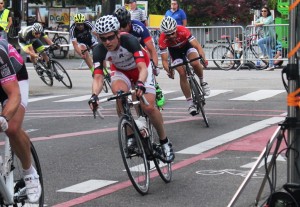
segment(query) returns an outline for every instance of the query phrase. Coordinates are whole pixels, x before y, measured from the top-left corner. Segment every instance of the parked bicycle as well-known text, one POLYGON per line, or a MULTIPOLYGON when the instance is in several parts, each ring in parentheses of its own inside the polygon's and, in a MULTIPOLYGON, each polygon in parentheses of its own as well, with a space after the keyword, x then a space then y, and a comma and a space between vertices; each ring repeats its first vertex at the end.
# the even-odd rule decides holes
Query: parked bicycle
POLYGON ((177 67, 181 66, 185 66, 186 73, 187 77, 189 83, 193 101, 194 104, 197 108, 197 113, 198 115, 200 111, 201 112, 203 119, 206 125, 206 127, 209 127, 209 125, 207 117, 205 113, 205 108, 204 110, 205 103, 205 99, 204 92, 202 88, 196 79, 194 69, 188 64, 190 63, 197 60, 200 60, 201 64, 206 68, 206 66, 205 62, 201 56, 198 56, 200 57, 189 60, 188 61, 185 55, 182 55, 183 62, 175 65, 169 66, 170 71, 171 70, 173 70, 177 67))
MULTIPOLYGON (((103 69, 104 76, 103 89, 103 91, 106 93, 108 93, 109 88, 111 91, 111 76, 109 71, 105 66, 103 69)), ((81 53, 83 54, 87 52, 90 52, 91 48, 87 46, 87 49, 83 50, 81 53)), ((84 61, 84 59, 82 63, 81 65, 82 65, 84 61)), ((81 68, 83 66, 80 66, 80 67, 81 68)))
POLYGON ((213 48, 212 53, 212 57, 213 61, 218 68, 223 70, 238 69, 242 66, 243 60, 242 55, 246 55, 247 62, 243 63, 246 65, 250 62, 251 65, 247 66, 256 68, 256 63, 252 62, 255 60, 258 60, 260 64, 259 69, 264 69, 268 67, 268 60, 262 59, 260 59, 258 54, 255 49, 254 40, 256 40, 257 36, 257 34, 253 34, 251 35, 247 35, 245 38, 246 44, 246 48, 243 50, 239 52, 235 51, 233 45, 235 43, 230 40, 230 36, 224 35, 221 36, 221 38, 226 40, 227 45, 219 45, 213 48))
POLYGON ((23 179, 23 171, 21 163, 17 156, 12 152, 10 144, 8 137, 5 137, 5 144, 1 146, 0 165, 0 206, 35 206, 44 207, 44 195, 43 178, 40 164, 38 156, 36 150, 31 142, 31 154, 32 164, 38 172, 39 178, 42 190, 41 197, 37 203, 29 203, 27 198, 26 191, 25 183, 23 179))
POLYGON ((52 54, 51 56, 50 51, 55 49, 57 47, 57 43, 46 48, 45 49, 46 54, 49 56, 50 66, 51 64, 51 69, 48 69, 47 65, 46 64, 42 58, 41 54, 40 53, 36 64, 34 67, 37 73, 41 79, 46 85, 51 86, 53 85, 53 78, 54 78, 60 82, 62 82, 67 88, 71 89, 72 87, 72 82, 67 72, 61 64, 57 61, 52 59, 52 54))
POLYGON ((58 32, 63 30, 64 29, 66 25, 65 26, 64 22, 55 22, 58 24, 55 30, 52 29, 52 27, 46 28, 49 30, 57 31, 54 35, 52 39, 52 42, 56 44, 61 45, 61 47, 57 50, 51 50, 50 53, 52 54, 53 58, 60 59, 64 59, 68 55, 69 49, 69 42, 65 37, 60 35, 58 32))
MULTIPOLYGON (((121 99, 123 111, 118 124, 118 137, 122 158, 128 175, 134 187, 139 193, 143 195, 147 194, 149 190, 150 176, 149 171, 155 168, 164 182, 169 183, 172 177, 172 164, 166 162, 165 156, 157 134, 154 132, 152 124, 147 115, 142 112, 140 105, 140 100, 134 101, 129 99, 129 95, 135 94, 135 89, 128 92, 118 91, 116 95, 115 95, 99 101, 104 102, 119 99, 121 99), (128 147, 128 138, 127 136, 129 132, 133 133, 133 138, 136 143, 134 148, 128 147), (139 109, 139 113, 141 116, 139 120, 135 120, 131 110, 136 105, 139 109), (139 129, 138 125, 140 122, 141 117, 144 119, 146 128, 139 129)), ((147 100, 143 97, 143 101, 146 105, 148 104, 147 100)))

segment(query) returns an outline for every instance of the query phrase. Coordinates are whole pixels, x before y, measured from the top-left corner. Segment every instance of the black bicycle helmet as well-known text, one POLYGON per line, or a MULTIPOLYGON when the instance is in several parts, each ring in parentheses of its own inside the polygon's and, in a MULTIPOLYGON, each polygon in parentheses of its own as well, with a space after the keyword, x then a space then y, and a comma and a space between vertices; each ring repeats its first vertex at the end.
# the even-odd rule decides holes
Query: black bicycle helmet
POLYGON ((125 8, 123 7, 118 8, 116 11, 115 11, 113 15, 117 18, 120 23, 121 28, 122 28, 126 27, 129 22, 130 24, 131 19, 131 15, 129 11, 125 8))

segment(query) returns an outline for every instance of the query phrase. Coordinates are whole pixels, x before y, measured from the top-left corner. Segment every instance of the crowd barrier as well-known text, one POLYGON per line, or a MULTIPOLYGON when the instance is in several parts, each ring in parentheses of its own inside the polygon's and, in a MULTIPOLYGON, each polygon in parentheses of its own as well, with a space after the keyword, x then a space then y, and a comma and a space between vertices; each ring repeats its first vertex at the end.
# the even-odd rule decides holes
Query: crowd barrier
MULTIPOLYGON (((278 49, 281 53, 281 56, 276 61, 280 61, 284 64, 287 63, 288 33, 288 24, 274 24, 265 26, 264 27, 269 29, 262 29, 262 27, 254 27, 252 24, 245 27, 241 26, 211 26, 189 27, 188 28, 202 46, 204 50, 207 60, 214 63, 215 66, 222 69, 240 69, 241 67, 261 69, 267 68, 269 64, 269 61, 275 61, 274 57, 278 49), (268 44, 272 50, 272 55, 268 54, 263 54, 258 44, 258 40, 264 37, 263 31, 267 31, 269 30, 274 31, 274 38, 272 38, 268 44), (276 33, 278 37, 276 41, 276 33)), ((158 28, 151 28, 150 26, 149 30, 154 40, 156 47, 159 51, 158 45, 159 32, 158 28)))

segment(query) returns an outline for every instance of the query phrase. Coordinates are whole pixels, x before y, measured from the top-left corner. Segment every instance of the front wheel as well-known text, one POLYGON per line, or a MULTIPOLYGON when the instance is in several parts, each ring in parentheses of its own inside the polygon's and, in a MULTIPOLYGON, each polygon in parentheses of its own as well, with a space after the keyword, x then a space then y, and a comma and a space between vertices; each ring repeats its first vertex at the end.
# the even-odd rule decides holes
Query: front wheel
POLYGON ((212 53, 212 57, 213 61, 218 68, 224 70, 228 70, 233 69, 235 64, 234 60, 230 60, 230 59, 234 59, 234 55, 232 53, 229 48, 223 45, 219 45, 214 48, 213 47, 212 53))
POLYGON ((24 196, 25 183, 23 179, 23 171, 21 163, 19 159, 15 156, 14 157, 14 166, 15 168, 13 172, 14 172, 14 181, 15 185, 14 190, 15 195, 19 194, 19 196, 14 200, 19 200, 15 202, 16 206, 29 206, 27 207, 34 206, 43 207, 44 205, 44 194, 43 177, 41 168, 37 153, 32 143, 31 144, 31 159, 33 167, 35 168, 39 176, 40 183, 42 188, 42 191, 40 199, 35 203, 29 203, 26 196, 24 196))
POLYGON ((54 60, 51 60, 51 64, 53 68, 54 74, 54 76, 57 80, 62 82, 67 88, 71 89, 72 87, 72 82, 67 72, 62 65, 58 62, 54 60))
MULTIPOLYGON (((63 46, 58 49, 56 50, 51 50, 51 51, 53 58, 60 59, 65 59, 68 54, 69 50, 69 46, 63 46)), ((63 45, 67 45, 69 44, 68 40, 64 37, 62 36, 58 36, 60 37, 55 38, 53 41, 54 44, 63 45)))
POLYGON ((197 107, 197 110, 201 112, 203 119, 206 125, 206 127, 209 127, 209 125, 207 117, 205 113, 204 107, 205 103, 205 100, 203 91, 199 84, 193 76, 189 81, 190 83, 191 90, 192 96, 194 103, 197 107))
POLYGON ((137 132, 137 127, 133 126, 131 121, 128 121, 126 117, 121 117, 119 121, 118 128, 118 135, 119 145, 124 165, 128 175, 134 187, 140 194, 144 195, 148 193, 150 180, 148 164, 145 152, 140 138, 137 132), (134 131, 133 136, 135 143, 133 147, 128 148, 127 144, 129 131, 132 134, 134 131))
POLYGON ((37 63, 37 67, 36 65, 35 69, 40 78, 45 84, 49 86, 53 86, 53 76, 52 78, 51 73, 50 71, 46 69, 46 65, 41 63, 37 63))

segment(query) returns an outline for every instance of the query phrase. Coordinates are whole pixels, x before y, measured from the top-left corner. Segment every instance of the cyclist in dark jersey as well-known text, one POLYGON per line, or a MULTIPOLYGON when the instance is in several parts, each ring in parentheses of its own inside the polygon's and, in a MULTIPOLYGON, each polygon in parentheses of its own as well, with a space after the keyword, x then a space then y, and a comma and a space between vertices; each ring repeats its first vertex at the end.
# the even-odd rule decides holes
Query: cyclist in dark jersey
MULTIPOLYGON (((111 72, 112 90, 114 94, 120 90, 127 92, 135 85, 138 90, 136 94, 139 97, 145 93, 145 96, 149 103, 149 105, 141 104, 142 109, 149 117, 157 132, 164 150, 168 162, 172 162, 175 156, 170 142, 166 136, 161 113, 155 106, 155 89, 153 84, 152 73, 150 62, 147 52, 142 49, 137 39, 129 33, 120 33, 120 24, 117 18, 111 15, 107 15, 100 18, 96 21, 95 28, 102 42, 93 48, 94 74, 92 88, 92 92, 93 94, 89 102, 91 109, 97 108, 99 106, 93 106, 92 102, 98 101, 98 96, 102 89, 103 85, 103 63, 105 60, 109 60, 111 64, 112 74, 111 72)), ((118 100, 116 104, 121 104, 118 100)))
POLYGON ((93 35, 97 36, 97 34, 95 31, 94 25, 87 20, 85 20, 85 16, 79 13, 74 16, 74 23, 71 25, 70 30, 70 39, 72 42, 75 51, 80 57, 84 59, 90 70, 93 72, 94 69, 92 59, 88 51, 87 51, 83 54, 82 55, 82 51, 86 51, 87 47, 92 48, 98 43, 96 39, 93 35))
MULTIPOLYGON (((158 76, 158 75, 160 71, 158 67, 158 55, 154 45, 153 39, 150 34, 149 31, 143 23, 137 20, 131 20, 131 15, 129 11, 125 8, 121 7, 114 12, 114 17, 115 15, 118 19, 120 23, 120 30, 124 32, 127 32, 138 38, 139 41, 141 45, 145 48, 146 48, 149 53, 154 65, 153 72, 154 75, 158 76)), ((161 107, 165 104, 165 99, 161 89, 157 83, 155 86, 156 87, 157 103, 158 106, 161 107)))
POLYGON ((36 54, 36 52, 40 53, 45 61, 46 61, 48 68, 49 69, 50 69, 50 65, 49 58, 45 52, 44 53, 45 48, 43 44, 39 38, 43 38, 48 45, 52 45, 54 44, 50 38, 44 33, 44 29, 40 23, 35 23, 31 26, 29 26, 22 29, 18 34, 18 42, 22 50, 26 53, 30 55, 30 59, 32 63, 33 63, 35 67, 36 65, 38 54, 36 54))
POLYGON ((27 106, 29 89, 28 76, 24 61, 21 56, 12 45, 8 44, 7 40, 0 39, 0 99, 2 107, 2 111, 0 117, 0 132, 5 132, 10 141, 12 149, 22 163, 23 172, 27 195, 30 202, 37 202, 41 194, 41 186, 39 180, 39 176, 36 170, 33 166, 31 160, 30 144, 28 135, 26 133, 22 128, 25 112, 27 106))

